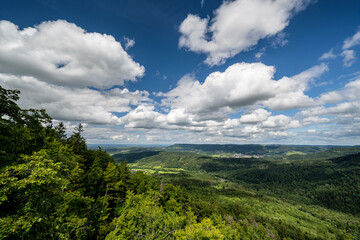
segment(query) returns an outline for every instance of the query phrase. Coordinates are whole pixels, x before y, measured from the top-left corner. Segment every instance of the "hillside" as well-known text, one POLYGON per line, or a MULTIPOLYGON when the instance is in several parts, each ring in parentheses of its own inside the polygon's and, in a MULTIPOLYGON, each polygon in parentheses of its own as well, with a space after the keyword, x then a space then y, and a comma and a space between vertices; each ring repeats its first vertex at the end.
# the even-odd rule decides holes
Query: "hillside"
MULTIPOLYGON (((282 236, 290 236, 295 239, 302 235, 305 239, 330 239, 334 237, 335 228, 353 232, 352 238, 357 239, 360 233, 359 225, 360 205, 360 153, 348 154, 359 151, 359 147, 330 147, 325 151, 299 155, 295 158, 288 155, 281 155, 258 158, 248 158, 214 157, 193 152, 180 152, 179 147, 177 152, 160 151, 158 152, 128 153, 133 157, 137 155, 129 165, 131 170, 148 172, 161 181, 182 186, 203 200, 207 199, 235 214, 246 216, 251 215, 261 222, 269 223, 274 226, 280 222, 286 226, 282 236)), ((201 147, 197 144, 196 149, 208 149, 209 145, 201 147)), ((186 145, 187 149, 194 149, 193 145, 186 145)), ((121 157, 126 159, 125 152, 121 157)), ((217 149, 225 147, 221 146, 217 149)))
MULTIPOLYGON (((293 145, 269 145, 247 144, 242 145, 236 144, 175 144, 170 146, 154 147, 139 147, 113 146, 101 145, 101 147, 112 155, 116 159, 122 162, 125 158, 129 162, 145 157, 144 154, 154 154, 160 152, 186 152, 201 155, 220 157, 271 157, 285 159, 320 159, 343 156, 346 155, 360 152, 360 146, 329 146, 293 145)), ((92 149, 96 149, 93 145, 92 149)))
POLYGON ((216 154, 227 153, 236 154, 268 156, 281 155, 297 152, 303 154, 313 153, 318 152, 325 151, 332 146, 306 146, 284 145, 270 145, 248 144, 241 145, 235 144, 176 144, 166 148, 166 150, 173 151, 187 151, 200 153, 205 154, 216 154))

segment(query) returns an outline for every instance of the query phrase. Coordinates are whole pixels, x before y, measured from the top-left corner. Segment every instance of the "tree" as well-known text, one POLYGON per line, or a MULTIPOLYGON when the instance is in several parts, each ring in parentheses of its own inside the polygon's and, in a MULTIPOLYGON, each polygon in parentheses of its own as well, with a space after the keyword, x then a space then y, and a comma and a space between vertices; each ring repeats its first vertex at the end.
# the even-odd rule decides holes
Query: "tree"
POLYGON ((0 115, 1 121, 19 121, 19 113, 21 109, 18 106, 18 105, 14 102, 19 100, 19 96, 20 92, 19 90, 7 90, 3 88, 0 85, 0 115), (4 118, 7 117, 8 119, 4 118))
POLYGON ((20 91, 16 90, 6 90, 0 86, 0 143, 0 167, 15 163, 18 159, 20 154, 31 154, 32 152, 40 150, 44 145, 46 141, 46 131, 44 125, 51 124, 52 119, 46 114, 45 110, 34 110, 36 109, 23 110, 14 102, 20 99, 19 98, 20 91))
POLYGON ((91 197, 83 196, 72 182, 83 174, 75 155, 68 154, 70 149, 57 143, 52 150, 41 150, 30 156, 24 156, 21 164, 6 167, 0 177, 0 235, 12 239, 52 239, 56 238, 69 239, 87 239, 94 229, 88 221, 87 214, 93 201, 91 197), (62 155, 61 159, 52 158, 56 155, 62 155))
POLYGON ((73 148, 74 153, 81 155, 84 155, 86 152, 87 148, 85 139, 81 135, 83 131, 84 131, 83 126, 80 122, 77 127, 76 126, 73 133, 74 134, 70 136, 68 140, 68 144, 73 148))
POLYGON ((120 216, 114 219, 112 223, 113 231, 109 233, 106 238, 107 240, 122 239, 172 239, 172 234, 178 229, 180 229, 185 226, 187 218, 185 214, 181 216, 173 212, 166 212, 164 208, 160 204, 161 193, 158 191, 149 190, 147 194, 135 194, 131 192, 128 192, 126 201, 120 211, 120 216))

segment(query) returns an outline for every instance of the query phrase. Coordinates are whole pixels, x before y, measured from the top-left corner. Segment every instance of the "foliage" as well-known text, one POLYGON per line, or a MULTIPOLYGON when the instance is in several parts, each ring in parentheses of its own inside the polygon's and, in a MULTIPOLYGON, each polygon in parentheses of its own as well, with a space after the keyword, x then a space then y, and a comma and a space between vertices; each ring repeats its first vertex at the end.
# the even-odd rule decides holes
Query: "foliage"
POLYGON ((0 168, 4 166, 15 162, 20 154, 30 154, 34 151, 38 151, 45 145, 46 139, 46 128, 42 126, 51 122, 51 119, 44 110, 34 110, 36 109, 23 110, 18 107, 15 102, 19 99, 19 90, 6 90, 0 86, 0 133, 0 168))
POLYGON ((88 232, 92 231, 91 226, 86 225, 88 219, 85 217, 86 213, 90 208, 93 199, 82 195, 72 185, 83 173, 77 162, 75 157, 66 153, 67 149, 61 145, 57 145, 57 155, 67 156, 61 162, 51 158, 52 152, 44 149, 37 152, 30 156, 24 156, 22 164, 6 167, 0 178, 0 184, 1 188, 0 192, 1 232, 3 236, 15 239, 19 238, 24 239, 67 238, 75 237, 79 239, 84 238, 88 232))
MULTIPOLYGON (((197 155, 192 153, 170 152, 162 152, 155 156, 149 156, 138 160, 130 165, 130 168, 149 172, 162 181, 182 186, 187 189, 195 200, 192 204, 192 211, 202 219, 211 217, 211 211, 221 215, 229 214, 240 219, 253 219, 272 230, 272 234, 281 238, 289 237, 293 239, 356 239, 360 234, 360 219, 356 216, 359 210, 360 164, 359 154, 347 155, 343 157, 324 159, 311 159, 305 154, 303 159, 293 160, 278 158, 222 158, 197 155)), ((336 156, 340 152, 352 152, 354 148, 331 148, 327 154, 338 149, 332 156, 336 156)))
POLYGON ((177 229, 179 229, 186 225, 186 215, 181 216, 172 211, 166 211, 160 202, 162 197, 160 192, 151 190, 144 195, 142 194, 135 195, 130 192, 125 203, 123 208, 121 208, 119 215, 111 224, 115 226, 115 230, 108 235, 106 239, 165 239, 172 236, 172 233, 177 229))

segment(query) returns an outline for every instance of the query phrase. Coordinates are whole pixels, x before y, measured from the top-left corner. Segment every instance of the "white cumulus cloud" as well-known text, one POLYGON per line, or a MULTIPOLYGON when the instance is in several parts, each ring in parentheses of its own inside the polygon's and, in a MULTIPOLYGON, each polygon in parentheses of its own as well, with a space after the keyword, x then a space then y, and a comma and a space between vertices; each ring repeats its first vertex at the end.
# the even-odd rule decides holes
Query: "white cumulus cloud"
POLYGON ((309 4, 310 0, 237 0, 233 1, 224 1, 220 7, 215 10, 215 15, 213 19, 205 18, 201 18, 197 15, 189 14, 181 24, 179 30, 181 34, 179 41, 179 46, 198 53, 205 53, 207 56, 205 63, 209 65, 216 65, 223 64, 229 58, 256 45, 260 39, 277 35, 288 25, 291 18, 295 13, 301 11, 309 4))
POLYGON ((337 129, 342 129, 345 127, 342 125, 349 125, 345 128, 351 133, 350 129, 353 129, 353 133, 355 134, 360 125, 360 98, 359 94, 360 88, 360 79, 356 79, 346 84, 342 89, 320 95, 319 102, 323 103, 324 105, 308 109, 301 111, 298 115, 303 117, 304 124, 315 123, 336 123, 337 127, 331 130, 331 133, 337 129), (325 103, 331 103, 331 106, 326 106, 325 103))
POLYGON ((144 67, 137 63, 131 58, 117 41, 110 35, 95 33, 89 33, 76 25, 63 20, 43 22, 36 26, 23 29, 8 21, 0 21, 0 72, 21 76, 31 76, 41 81, 63 86, 80 87, 85 87, 90 86, 98 88, 106 88, 116 85, 123 85, 124 81, 135 81, 137 77, 143 76, 144 72, 144 67))
POLYGON ((161 94, 166 97, 163 100, 163 105, 170 107, 172 109, 182 109, 183 114, 196 114, 194 119, 211 120, 222 120, 227 114, 235 112, 244 107, 248 107, 257 104, 262 104, 273 110, 282 110, 313 106, 315 103, 313 99, 309 97, 304 93, 308 88, 309 83, 329 69, 326 64, 315 66, 293 77, 284 77, 279 80, 274 80, 275 67, 259 63, 236 63, 227 68, 224 72, 212 72, 202 84, 191 75, 186 75, 180 80, 175 88, 166 93, 161 94))
POLYGON ((306 70, 301 73, 290 78, 284 77, 276 82, 276 84, 279 90, 277 95, 270 99, 264 102, 264 104, 273 110, 278 110, 295 109, 313 106, 317 104, 313 99, 305 94, 305 91, 308 90, 310 83, 314 81, 317 78, 321 76, 324 72, 328 71, 328 66, 323 63, 306 70))
POLYGON ((270 116, 267 120, 262 123, 261 126, 265 128, 274 128, 278 129, 285 128, 297 128, 302 126, 298 120, 295 120, 291 117, 284 115, 281 114, 281 115, 270 116))
MULTIPOLYGON (((255 141, 266 139, 285 139, 294 135, 288 129, 300 128, 311 122, 309 118, 305 121, 301 120, 302 115, 289 116, 282 114, 276 114, 271 110, 283 110, 312 107, 324 103, 316 99, 314 99, 304 94, 315 80, 329 69, 325 63, 308 69, 292 77, 284 77, 278 80, 274 79, 275 68, 261 63, 243 63, 232 64, 223 72, 213 72, 202 82, 196 79, 194 75, 186 75, 178 82, 176 87, 167 92, 156 95, 163 98, 159 107, 167 110, 158 111, 156 103, 143 104, 132 110, 120 119, 120 123, 125 125, 125 129, 151 129, 179 131, 185 131, 194 134, 206 134, 208 140, 218 137, 254 140, 255 141), (232 114, 241 115, 233 118, 232 114)), ((321 119, 317 121, 313 119, 312 124, 327 123, 328 119, 321 119)))
POLYGON ((136 105, 151 101, 147 91, 138 91, 131 92, 125 88, 105 89, 117 85, 123 85, 125 81, 135 81, 137 77, 141 77, 144 73, 144 68, 134 61, 124 50, 119 42, 109 35, 96 33, 89 33, 76 25, 63 20, 44 22, 34 27, 22 29, 8 21, 0 21, 0 84, 4 87, 10 89, 19 89, 21 92, 19 104, 22 108, 36 108, 46 109, 52 118, 63 121, 78 121, 99 124, 116 125, 120 123, 119 113, 131 111, 131 105, 136 105))
POLYGON ((271 114, 272 113, 266 110, 260 108, 250 113, 244 114, 241 116, 240 121, 242 123, 257 123, 265 121, 271 114))
POLYGON ((145 101, 150 101, 148 97, 149 93, 146 91, 138 91, 130 92, 127 88, 123 89, 115 88, 108 91, 99 91, 86 88, 71 88, 42 82, 32 77, 23 76, 19 77, 7 74, 0 74, 0 84, 7 89, 18 89, 21 91, 19 105, 23 108, 31 108, 46 109, 50 116, 55 119, 65 121, 81 121, 98 124, 119 124, 119 118, 113 113, 118 112, 127 112, 131 110, 130 105, 137 105, 145 101))
POLYGON ((276 81, 272 79, 275 71, 274 67, 265 65, 261 63, 237 63, 229 67, 223 72, 212 72, 202 84, 192 76, 188 75, 182 78, 174 89, 164 94, 166 97, 163 102, 165 105, 169 105, 173 108, 184 108, 186 112, 190 113, 205 114, 209 116, 213 113, 218 111, 225 112, 230 112, 235 109, 254 104, 259 101, 268 99, 276 95, 276 81))

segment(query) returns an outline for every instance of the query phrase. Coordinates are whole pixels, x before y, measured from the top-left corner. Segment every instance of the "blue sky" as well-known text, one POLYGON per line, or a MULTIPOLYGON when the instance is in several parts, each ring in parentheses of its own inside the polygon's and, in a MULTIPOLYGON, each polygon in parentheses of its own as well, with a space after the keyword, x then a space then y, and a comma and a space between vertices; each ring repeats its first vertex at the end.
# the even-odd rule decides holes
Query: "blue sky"
POLYGON ((71 1, 41 0, 34 1, 0 0, 0 83, 3 87, 22 90, 20 104, 24 108, 45 108, 56 121, 63 121, 70 132, 79 121, 85 124, 85 136, 90 143, 147 144, 199 143, 326 144, 353 145, 360 144, 360 97, 357 92, 360 88, 359 54, 360 46, 360 2, 353 0, 281 0, 189 1, 136 1, 71 1))

